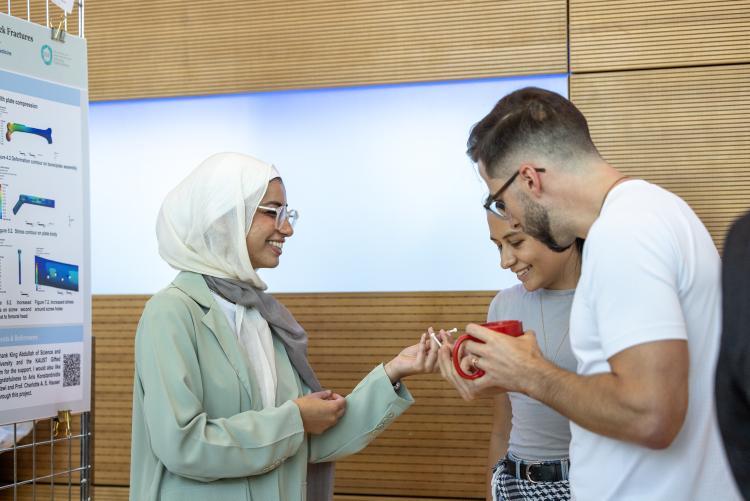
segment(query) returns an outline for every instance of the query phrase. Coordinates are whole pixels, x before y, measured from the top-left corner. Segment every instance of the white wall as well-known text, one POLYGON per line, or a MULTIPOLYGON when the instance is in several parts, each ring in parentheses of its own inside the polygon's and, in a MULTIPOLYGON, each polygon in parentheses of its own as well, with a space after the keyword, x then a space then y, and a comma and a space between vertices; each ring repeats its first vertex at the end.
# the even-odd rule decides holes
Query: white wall
POLYGON ((486 114, 502 95, 530 84, 568 95, 566 75, 461 82, 251 94, 231 96, 95 103, 90 108, 92 247, 92 292, 96 294, 153 293, 167 284, 176 273, 158 257, 154 228, 157 212, 164 195, 204 158, 218 151, 241 151, 275 164, 284 178, 290 206, 302 214, 294 235, 285 246, 280 267, 260 272, 273 292, 496 290, 516 283, 512 273, 501 271, 496 248, 489 241, 481 201, 487 190, 464 152, 470 126, 486 114))

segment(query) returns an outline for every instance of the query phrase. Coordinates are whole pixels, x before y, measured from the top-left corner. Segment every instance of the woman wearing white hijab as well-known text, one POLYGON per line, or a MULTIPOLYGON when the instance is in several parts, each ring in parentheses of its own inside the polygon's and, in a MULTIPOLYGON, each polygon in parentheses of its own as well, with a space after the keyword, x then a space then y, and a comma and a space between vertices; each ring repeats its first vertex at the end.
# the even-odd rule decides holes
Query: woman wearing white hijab
POLYGON ((207 159, 166 197, 157 220, 157 233, 160 255, 173 267, 181 271, 170 286, 156 294, 145 306, 136 337, 130 500, 197 500, 326 501, 332 498, 333 461, 361 450, 414 401, 399 379, 411 374, 433 372, 438 350, 423 337, 417 345, 405 349, 391 361, 372 370, 346 398, 322 389, 306 358, 307 338, 304 330, 281 304, 262 291, 267 287, 254 270, 277 266, 285 240, 293 234, 292 223, 297 214, 287 209, 284 186, 275 168, 246 155, 222 152, 207 159))

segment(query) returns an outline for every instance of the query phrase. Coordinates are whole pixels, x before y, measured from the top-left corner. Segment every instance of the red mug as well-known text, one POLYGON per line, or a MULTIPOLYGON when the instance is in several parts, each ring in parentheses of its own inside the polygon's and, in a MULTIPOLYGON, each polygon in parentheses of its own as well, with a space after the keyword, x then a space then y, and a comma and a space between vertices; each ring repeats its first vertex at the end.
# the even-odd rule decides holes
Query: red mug
MULTIPOLYGON (((478 369, 472 373, 467 373, 463 371, 460 365, 460 347, 463 342, 469 339, 477 342, 484 343, 470 334, 463 334, 457 340, 454 345, 452 352, 452 357, 454 366, 459 375, 466 379, 477 379, 485 374, 484 370, 478 369)), ((517 320, 505 320, 480 324, 481 326, 497 332, 515 337, 523 336, 523 329, 522 322, 517 320)))

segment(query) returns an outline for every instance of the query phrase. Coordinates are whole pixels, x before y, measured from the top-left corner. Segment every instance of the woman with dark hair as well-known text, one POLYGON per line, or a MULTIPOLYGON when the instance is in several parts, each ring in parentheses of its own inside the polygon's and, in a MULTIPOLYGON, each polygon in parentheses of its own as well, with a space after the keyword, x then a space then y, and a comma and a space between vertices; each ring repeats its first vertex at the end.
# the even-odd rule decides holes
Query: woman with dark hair
MULTIPOLYGON (((514 272, 521 283, 498 293, 491 303, 487 318, 488 322, 503 320, 521 320, 525 330, 535 330, 544 356, 561 367, 574 371, 577 365, 569 343, 569 317, 576 285, 580 274, 583 240, 578 240, 575 245, 561 252, 551 250, 541 242, 529 236, 488 210, 487 217, 491 241, 499 248, 501 259, 501 266, 514 272)), ((543 499, 570 500, 568 476, 570 465, 568 457, 570 438, 569 421, 551 408, 520 393, 502 393, 494 396, 495 402, 493 424, 488 455, 488 500, 534 501, 543 499)), ((472 398, 463 379, 456 373, 447 350, 452 346, 444 331, 441 335, 446 342, 439 360, 442 376, 454 385, 464 398, 472 398)))

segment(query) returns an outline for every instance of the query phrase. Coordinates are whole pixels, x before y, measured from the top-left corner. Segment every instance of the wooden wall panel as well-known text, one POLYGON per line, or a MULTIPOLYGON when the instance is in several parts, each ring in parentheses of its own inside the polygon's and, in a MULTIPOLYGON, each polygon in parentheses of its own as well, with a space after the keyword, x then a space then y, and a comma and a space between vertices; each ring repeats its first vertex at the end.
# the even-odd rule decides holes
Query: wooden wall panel
MULTIPOLYGON (((484 469, 491 419, 490 400, 466 404, 436 375, 411 378, 408 385, 417 403, 363 452, 337 464, 336 492, 355 497, 341 499, 362 499, 355 496, 377 495, 442 497, 463 499, 484 497, 484 469)), ((484 319, 493 294, 487 292, 441 293, 280 294, 276 297, 286 304, 310 335, 309 357, 324 385, 345 394, 378 363, 387 361, 404 347, 417 341, 420 334, 429 325, 449 328, 484 319)), ((133 338, 146 296, 95 296, 93 302, 93 332, 96 337, 95 444, 95 480, 97 485, 127 486, 129 481, 130 419, 132 410, 133 338)))
POLYGON ((624 172, 659 184, 684 198, 707 226, 718 246, 722 247, 725 234, 731 222, 750 207, 750 130, 747 126, 747 118, 750 114, 750 64, 719 67, 621 72, 580 75, 573 75, 571 81, 571 98, 588 118, 593 138, 605 159, 624 172))
MULTIPOLYGON (((457 498, 482 497, 484 490, 484 467, 491 419, 491 410, 486 400, 468 405, 457 397, 455 391, 436 376, 413 378, 408 384, 418 402, 362 453, 337 463, 336 491, 351 494, 368 494, 453 497, 457 498)), ((285 295, 280 297, 310 334, 310 358, 325 385, 348 392, 365 373, 378 363, 386 361, 402 348, 416 341, 419 335, 429 325, 449 328, 485 318, 492 293, 394 293, 390 294, 341 294, 285 295)))
POLYGON ((611 70, 681 67, 750 62, 750 0, 626 0, 615 2, 596 0, 570 0, 570 42, 571 68, 573 72, 585 72, 611 70))
POLYGON ((94 411, 94 480, 96 485, 129 486, 130 449, 133 374, 134 370, 134 336, 139 319, 148 296, 94 296, 92 303, 92 332, 96 339, 94 376, 95 380, 94 411))
POLYGON ((510 75, 566 72, 566 9, 564 0, 482 0, 449 2, 438 0, 294 0, 279 2, 275 0, 192 2, 173 0, 111 0, 86 3, 86 34, 89 44, 90 96, 94 100, 230 93, 265 90, 311 88, 490 77, 510 75))

